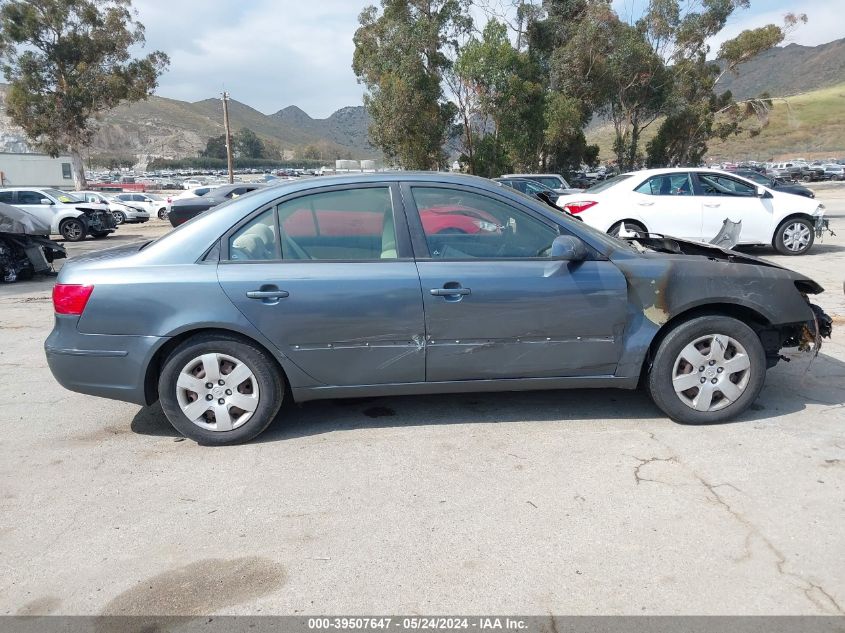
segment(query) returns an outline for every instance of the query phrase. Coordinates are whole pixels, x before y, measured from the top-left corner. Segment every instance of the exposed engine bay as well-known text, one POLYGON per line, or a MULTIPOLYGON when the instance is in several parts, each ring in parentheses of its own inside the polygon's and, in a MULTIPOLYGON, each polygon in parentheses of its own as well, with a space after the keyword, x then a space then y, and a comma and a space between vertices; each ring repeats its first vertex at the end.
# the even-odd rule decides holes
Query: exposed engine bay
POLYGON ((0 203, 0 281, 8 283, 32 278, 36 274, 53 274, 52 261, 66 257, 66 252, 64 247, 48 238, 50 227, 45 225, 34 216, 18 208, 0 203))

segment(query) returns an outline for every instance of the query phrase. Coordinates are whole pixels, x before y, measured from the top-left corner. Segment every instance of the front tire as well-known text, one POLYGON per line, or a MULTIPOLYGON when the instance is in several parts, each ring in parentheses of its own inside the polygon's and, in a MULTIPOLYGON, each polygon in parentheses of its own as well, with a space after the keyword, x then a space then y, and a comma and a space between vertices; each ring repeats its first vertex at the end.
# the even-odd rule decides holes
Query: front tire
POLYGON ((682 322, 669 332, 658 347, 646 382, 648 391, 655 404, 674 421, 686 424, 710 424, 732 419, 744 412, 756 399, 764 383, 767 366, 765 352, 758 336, 750 327, 736 319, 724 316, 709 315, 682 322))
POLYGON ((785 221, 777 228, 773 241, 774 248, 782 255, 801 255, 806 253, 812 247, 815 237, 815 228, 811 221, 805 218, 792 218, 785 221))
POLYGON ((249 441, 265 430, 279 411, 284 395, 284 385, 279 369, 268 353, 249 342, 224 335, 198 335, 181 344, 168 357, 164 364, 158 383, 159 396, 163 410, 174 428, 187 437, 202 445, 231 445, 249 441))
POLYGON ((78 242, 84 240, 86 235, 86 228, 82 221, 74 218, 63 220, 59 227, 59 230, 64 240, 71 242, 78 242))
POLYGON ((102 239, 108 236, 111 233, 108 231, 92 231, 91 234, 94 239, 102 239))
POLYGON ((166 220, 168 216, 166 208, 160 208, 157 213, 157 217, 162 220, 166 220))

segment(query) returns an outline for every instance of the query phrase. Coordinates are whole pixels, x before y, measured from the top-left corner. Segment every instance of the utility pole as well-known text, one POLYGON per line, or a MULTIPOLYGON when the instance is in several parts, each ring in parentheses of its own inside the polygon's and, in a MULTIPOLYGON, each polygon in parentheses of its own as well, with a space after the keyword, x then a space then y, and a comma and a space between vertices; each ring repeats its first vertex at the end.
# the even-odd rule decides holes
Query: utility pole
POLYGON ((228 174, 228 181, 231 185, 234 181, 233 158, 232 138, 230 127, 228 108, 229 93, 224 91, 222 95, 224 118, 224 124, 226 143, 228 174))

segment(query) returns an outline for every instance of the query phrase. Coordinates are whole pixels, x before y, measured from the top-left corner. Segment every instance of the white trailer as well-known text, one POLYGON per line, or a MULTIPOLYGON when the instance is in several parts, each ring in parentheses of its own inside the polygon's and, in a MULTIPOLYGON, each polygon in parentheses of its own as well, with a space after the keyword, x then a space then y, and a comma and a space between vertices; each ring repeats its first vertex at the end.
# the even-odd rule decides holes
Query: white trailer
POLYGON ((71 159, 68 155, 55 158, 42 154, 28 153, 0 153, 0 186, 4 187, 27 186, 72 189, 74 184, 71 159))

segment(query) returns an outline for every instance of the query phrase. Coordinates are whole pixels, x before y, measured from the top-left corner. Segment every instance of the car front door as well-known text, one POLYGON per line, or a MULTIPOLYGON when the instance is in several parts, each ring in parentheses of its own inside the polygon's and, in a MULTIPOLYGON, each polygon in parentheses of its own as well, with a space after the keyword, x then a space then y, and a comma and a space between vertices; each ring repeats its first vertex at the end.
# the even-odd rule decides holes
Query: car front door
POLYGON ((366 185, 338 186, 292 195, 266 208, 224 237, 218 275, 224 291, 246 318, 304 372, 322 384, 348 386, 425 381, 425 357, 423 308, 418 274, 412 255, 407 227, 397 186, 375 183, 366 185))
POLYGON ((690 174, 686 172, 673 172, 649 177, 632 192, 633 212, 643 220, 648 231, 688 239, 700 239, 702 218, 701 203, 695 199, 690 174))
POLYGON ((739 239, 739 243, 754 244, 771 244, 773 231, 773 198, 762 198, 757 195, 757 187, 749 183, 726 175, 702 172, 697 172, 696 177, 696 189, 702 205, 703 240, 708 241, 717 235, 722 228, 725 219, 742 223, 739 239))
POLYGON ((403 191, 422 286, 426 329, 426 378, 428 382, 510 378, 560 377, 613 374, 618 360, 626 318, 627 284, 621 272, 611 263, 595 255, 577 264, 549 259, 550 245, 561 229, 543 216, 496 194, 467 187, 403 183, 403 191))
POLYGON ((40 192, 31 190, 18 190, 16 193, 16 201, 14 205, 32 214, 48 225, 52 227, 55 217, 55 207, 51 200, 44 194, 40 192))

